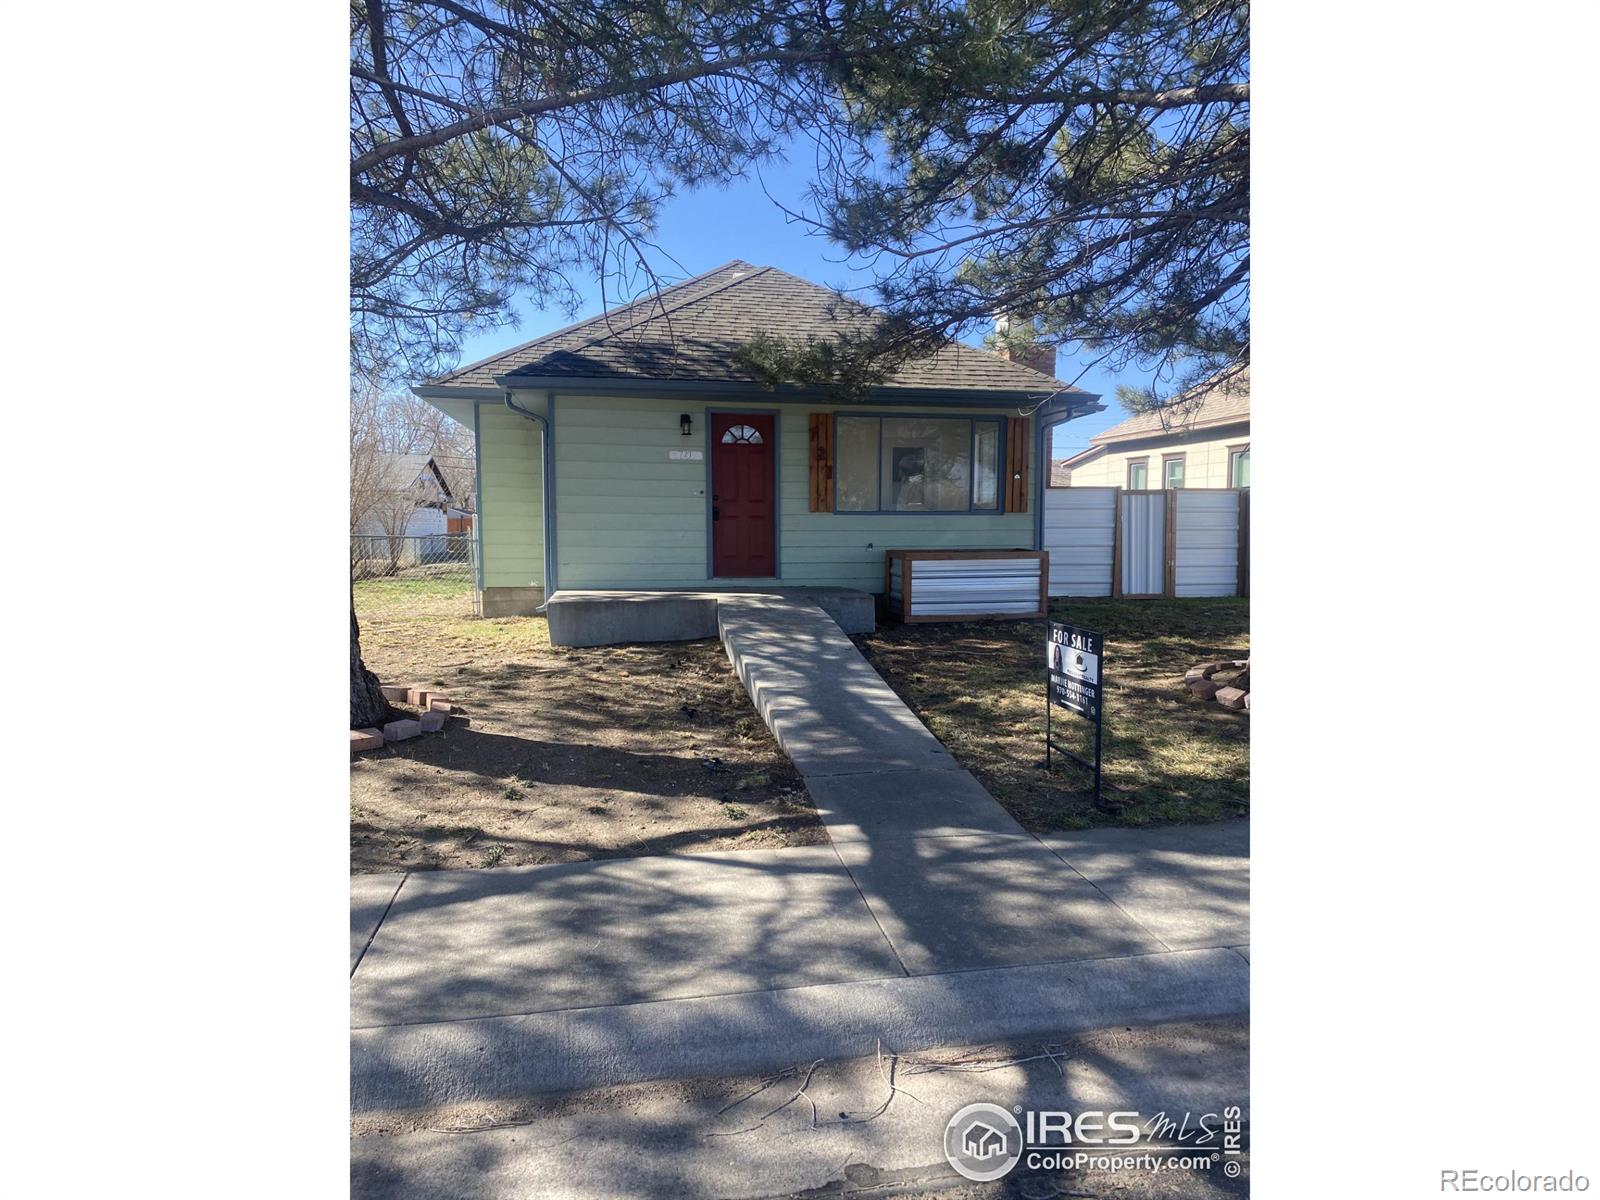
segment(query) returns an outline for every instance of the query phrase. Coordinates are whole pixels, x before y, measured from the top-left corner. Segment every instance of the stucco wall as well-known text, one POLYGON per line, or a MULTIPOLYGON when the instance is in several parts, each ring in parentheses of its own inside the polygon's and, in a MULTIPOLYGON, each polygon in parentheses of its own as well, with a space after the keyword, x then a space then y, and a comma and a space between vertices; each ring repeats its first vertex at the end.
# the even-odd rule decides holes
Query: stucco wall
POLYGON ((1148 486, 1153 489, 1162 487, 1162 455, 1181 453, 1186 454, 1184 486, 1190 488, 1224 488, 1230 486, 1228 474, 1230 447, 1249 444, 1249 426, 1245 424, 1212 430, 1182 440, 1170 438, 1114 446, 1095 460, 1072 468, 1070 486, 1127 486, 1128 461, 1144 457, 1149 461, 1148 486))
MULTIPOLYGON (((783 585, 845 586, 880 591, 885 549, 1027 547, 1034 545, 1034 513, 852 515, 808 512, 808 414, 819 411, 889 411, 869 405, 850 408, 823 405, 585 396, 557 396, 554 410, 555 536, 559 588, 698 587, 769 583, 773 580, 710 579, 707 564, 708 410, 775 411, 778 417, 779 577, 783 585), (679 415, 691 415, 692 437, 680 434, 679 415), (700 451, 701 459, 672 459, 672 452, 700 451)), ((485 587, 539 585, 542 572, 538 426, 487 402, 478 408, 485 587)), ((895 408, 895 413, 953 416, 970 414, 956 407, 895 408)), ((543 394, 522 394, 517 402, 542 412, 543 394)), ((1016 417, 1013 411, 974 409, 970 413, 1016 417)), ((1032 489, 1034 464, 1030 439, 1029 478, 1032 489)))

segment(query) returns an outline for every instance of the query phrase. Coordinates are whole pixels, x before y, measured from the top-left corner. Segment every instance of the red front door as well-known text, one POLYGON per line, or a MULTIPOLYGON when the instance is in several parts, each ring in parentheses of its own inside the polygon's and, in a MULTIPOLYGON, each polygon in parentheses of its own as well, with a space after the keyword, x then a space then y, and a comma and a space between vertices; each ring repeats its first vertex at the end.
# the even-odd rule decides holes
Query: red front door
POLYGON ((776 555, 774 417, 770 414, 736 414, 711 413, 712 559, 714 577, 774 577, 777 573, 776 555))

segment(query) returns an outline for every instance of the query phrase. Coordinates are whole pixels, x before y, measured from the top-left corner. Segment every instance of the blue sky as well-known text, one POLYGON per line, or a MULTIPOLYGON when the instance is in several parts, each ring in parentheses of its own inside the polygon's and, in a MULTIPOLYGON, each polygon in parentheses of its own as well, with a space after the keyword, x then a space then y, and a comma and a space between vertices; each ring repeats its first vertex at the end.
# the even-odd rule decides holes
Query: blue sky
MULTIPOLYGON (((722 189, 709 188, 681 194, 665 206, 658 221, 656 243, 682 266, 658 259, 652 265, 670 281, 702 273, 734 258, 778 268, 824 285, 857 287, 871 283, 870 273, 848 267, 839 248, 799 224, 791 224, 767 193, 791 209, 801 209, 810 172, 797 162, 764 165, 760 174, 767 191, 754 175, 722 189)), ((1060 458, 1086 447, 1090 436, 1127 417, 1114 398, 1117 382, 1146 383, 1149 376, 1128 370, 1117 374, 1093 367, 1078 382, 1079 387, 1101 394, 1108 411, 1071 421, 1057 437, 1053 453, 1060 458)), ((479 359, 569 323, 572 318, 559 309, 541 310, 519 303, 520 327, 488 330, 466 339, 461 362, 479 359)), ((1057 376, 1071 381, 1083 365, 1064 352, 1057 362, 1057 376)), ((579 317, 592 315, 601 309, 598 285, 588 288, 579 317)), ((983 332, 979 331, 967 339, 978 345, 983 332)))

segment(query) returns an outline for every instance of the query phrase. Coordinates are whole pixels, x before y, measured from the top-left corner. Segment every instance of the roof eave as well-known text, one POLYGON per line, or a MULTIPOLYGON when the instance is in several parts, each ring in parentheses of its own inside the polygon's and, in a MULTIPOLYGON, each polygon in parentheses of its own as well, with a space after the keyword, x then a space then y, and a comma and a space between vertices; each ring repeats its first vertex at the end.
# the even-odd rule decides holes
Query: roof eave
MULTIPOLYGON (((823 387, 812 385, 781 385, 771 389, 752 382, 596 377, 520 375, 514 373, 495 377, 495 382, 502 390, 525 390, 590 393, 594 394, 615 393, 668 395, 695 394, 724 397, 746 397, 770 400, 840 402, 838 397, 823 387)), ((958 403, 985 406, 1034 406, 1046 401, 1053 412, 1068 408, 1081 412, 1102 411, 1099 394, 1063 387, 1056 389, 990 389, 881 387, 872 389, 861 403, 958 403)), ((438 389, 458 395, 460 389, 438 389)))
POLYGON ((1089 439, 1093 445, 1103 447, 1134 442, 1154 440, 1221 429, 1238 425, 1248 425, 1250 421, 1249 413, 1216 420, 1187 424, 1167 429, 1144 430, 1118 435, 1113 429, 1089 439))
POLYGON ((1106 453, 1106 447, 1092 445, 1064 460, 1055 460, 1054 466, 1070 469, 1074 467, 1106 453))
POLYGON ((420 399, 487 399, 502 400, 504 388, 479 385, 448 385, 435 383, 412 385, 409 390, 420 399))

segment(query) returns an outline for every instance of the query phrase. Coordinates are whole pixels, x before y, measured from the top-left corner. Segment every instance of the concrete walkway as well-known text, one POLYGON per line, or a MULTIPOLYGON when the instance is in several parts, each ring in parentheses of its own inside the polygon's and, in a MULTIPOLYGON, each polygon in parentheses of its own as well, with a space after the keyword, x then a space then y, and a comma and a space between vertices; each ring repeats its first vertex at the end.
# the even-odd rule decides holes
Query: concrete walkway
POLYGON ((1022 829, 953 757, 872 668, 841 629, 820 609, 803 603, 763 597, 738 597, 723 601, 718 610, 719 634, 735 670, 780 746, 800 772, 834 843, 972 833, 1022 836, 1022 829))
POLYGON ((362 878, 352 881, 352 1079, 357 1112, 475 1101, 668 1077, 779 1069, 799 1060, 872 1055, 880 1042, 900 1052, 994 1039, 1046 1036, 1123 1024, 1233 1015, 1248 1006, 1248 848, 1246 824, 1142 831, 1101 830, 1036 838, 1025 833, 896 697, 827 614, 805 603, 765 596, 732 596, 718 603, 718 629, 735 669, 815 800, 832 845, 362 878))

